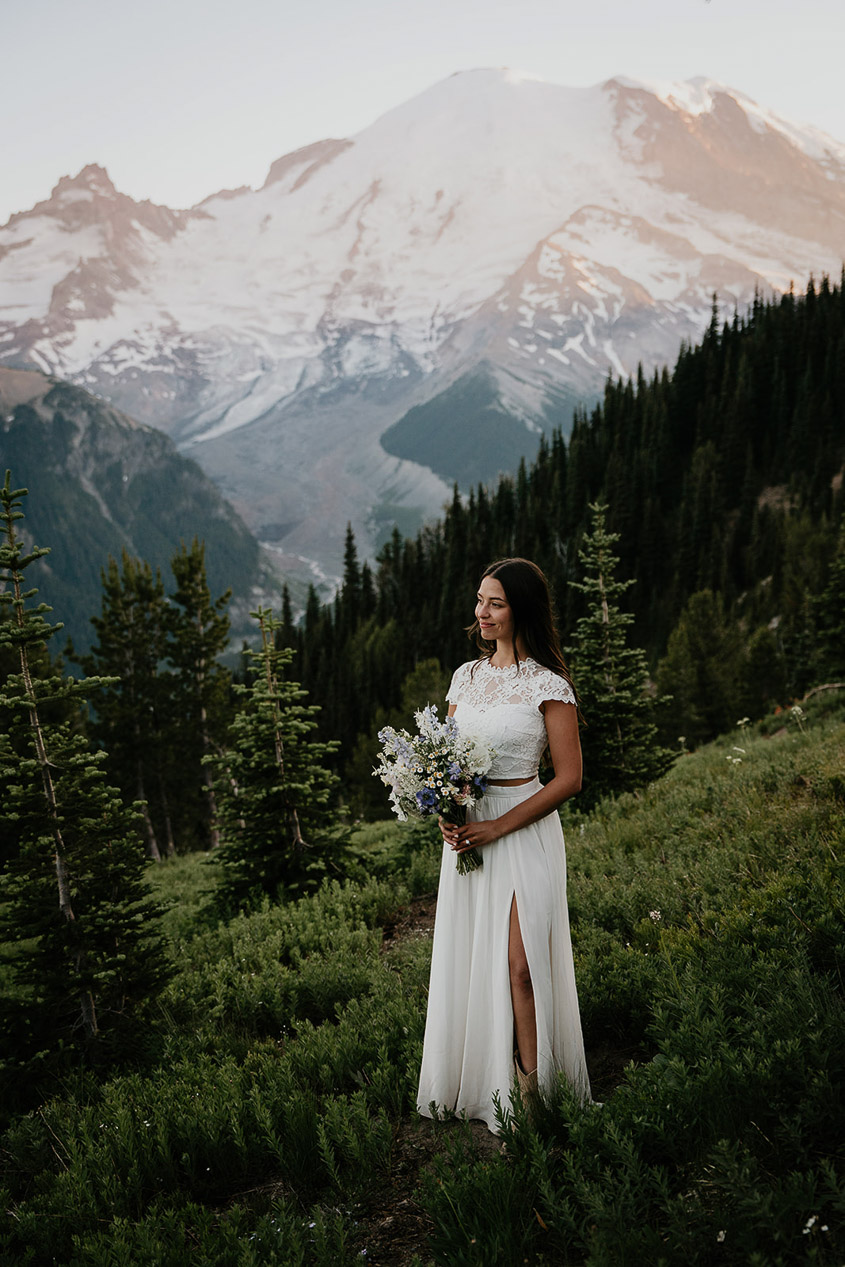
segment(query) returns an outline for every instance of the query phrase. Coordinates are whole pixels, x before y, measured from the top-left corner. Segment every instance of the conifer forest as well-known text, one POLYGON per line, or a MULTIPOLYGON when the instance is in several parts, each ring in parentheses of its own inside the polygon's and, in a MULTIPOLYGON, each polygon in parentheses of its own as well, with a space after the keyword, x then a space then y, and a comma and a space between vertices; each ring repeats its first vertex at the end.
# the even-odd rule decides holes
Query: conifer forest
POLYGON ((232 655, 228 591, 211 591, 202 540, 185 541, 164 570, 125 551, 105 567, 89 645, 76 649, 39 593, 51 544, 28 534, 27 507, 42 495, 7 471, 0 493, 0 1263, 83 1267, 372 1263, 392 1267, 514 1264, 840 1266, 845 1246, 845 287, 824 278, 719 324, 717 310, 699 345, 682 347, 674 368, 607 383, 601 403, 541 440, 536 459, 490 485, 455 491, 441 518, 407 538, 396 531, 370 560, 347 531, 342 582, 332 601, 255 607, 252 638, 232 655), (373 770, 384 725, 412 727, 414 711, 443 701, 453 668, 478 653, 468 638, 479 577, 490 561, 518 554, 545 570, 580 705, 585 772, 582 793, 562 807, 575 964, 595 1106, 583 1105, 562 1082, 529 1119, 520 1107, 502 1117, 502 1138, 457 1119, 421 1120, 415 1110, 441 838, 432 821, 397 824, 373 770))

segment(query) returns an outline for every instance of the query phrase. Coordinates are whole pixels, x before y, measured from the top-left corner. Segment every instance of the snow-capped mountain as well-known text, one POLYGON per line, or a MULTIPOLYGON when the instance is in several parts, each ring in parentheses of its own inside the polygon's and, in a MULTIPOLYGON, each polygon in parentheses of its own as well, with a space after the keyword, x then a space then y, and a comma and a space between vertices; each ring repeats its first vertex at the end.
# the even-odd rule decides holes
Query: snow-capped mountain
MULTIPOLYGON (((347 519, 366 548, 391 526, 439 510, 451 479, 469 476, 439 428, 438 453, 427 456, 425 436, 408 439, 419 406, 474 397, 453 389, 464 380, 500 384, 494 407, 511 419, 514 461, 551 422, 568 427, 572 402, 595 397, 608 373, 624 375, 673 360, 682 339, 696 339, 709 319, 713 292, 729 312, 763 291, 840 269, 845 251, 845 144, 780 119, 740 94, 710 81, 650 87, 620 78, 592 88, 565 88, 486 69, 456 75, 390 112, 350 140, 325 140, 274 162, 263 188, 220 192, 189 211, 172 211, 121 196, 97 166, 60 181, 50 198, 0 228, 0 362, 44 369, 99 392, 134 417, 168 431, 212 475, 261 537, 283 553, 335 567, 347 519)), ((483 417, 471 409, 453 419, 456 452, 485 451, 483 417)), ((469 475, 491 475, 508 461, 508 441, 469 475)))

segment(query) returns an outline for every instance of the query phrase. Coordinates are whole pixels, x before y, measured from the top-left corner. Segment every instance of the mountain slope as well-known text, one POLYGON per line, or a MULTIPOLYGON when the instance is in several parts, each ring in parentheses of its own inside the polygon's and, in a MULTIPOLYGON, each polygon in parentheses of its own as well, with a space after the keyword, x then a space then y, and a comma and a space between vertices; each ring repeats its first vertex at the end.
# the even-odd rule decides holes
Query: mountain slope
MULTIPOLYGON (((60 182, 51 198, 0 229, 0 361, 49 369, 95 389, 141 420, 166 429, 218 480, 258 534, 282 551, 337 566, 347 519, 370 547, 392 516, 421 517, 439 510, 452 479, 468 479, 466 465, 445 453, 425 471, 427 440, 379 440, 397 422, 405 435, 425 416, 409 412, 439 398, 435 411, 447 416, 453 387, 489 364, 508 388, 512 461, 536 444, 537 427, 570 426, 572 399, 595 400, 606 378, 673 361, 681 341, 694 342, 707 324, 714 291, 729 310, 750 302, 756 289, 785 288, 815 272, 839 270, 845 233, 845 147, 819 133, 784 122, 733 90, 705 80, 653 88, 622 79, 579 90, 520 79, 505 71, 473 71, 454 76, 390 112, 352 139, 323 141, 276 161, 262 189, 227 191, 181 213, 125 199, 97 167, 60 182)), ((477 443, 485 440, 483 417, 472 431, 477 443)))
POLYGON ((119 559, 122 549, 152 562, 170 581, 169 562, 181 543, 196 536, 205 541, 209 582, 214 595, 231 586, 242 607, 262 571, 258 545, 241 520, 195 463, 180 455, 170 439, 157 430, 136 423, 86 391, 36 372, 0 369, 0 469, 11 468, 14 485, 30 488, 24 506, 26 540, 51 547, 51 554, 35 565, 34 582, 79 649, 89 646, 93 633, 89 620, 100 609, 100 572, 111 554, 119 559))

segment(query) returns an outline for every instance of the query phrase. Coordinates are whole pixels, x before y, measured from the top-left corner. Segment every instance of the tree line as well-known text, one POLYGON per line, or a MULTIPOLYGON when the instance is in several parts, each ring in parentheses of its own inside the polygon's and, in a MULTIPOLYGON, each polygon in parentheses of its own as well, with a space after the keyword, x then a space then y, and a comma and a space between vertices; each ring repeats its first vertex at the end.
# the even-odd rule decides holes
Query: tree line
MULTIPOLYGON (((607 529, 617 536, 617 576, 632 583, 624 602, 632 617, 631 642, 645 650, 659 696, 673 696, 660 713, 663 740, 701 743, 745 717, 800 695, 824 677, 845 675, 842 600, 842 519, 845 458, 845 291, 826 279, 766 303, 759 295, 747 315, 719 325, 716 307, 700 346, 682 346, 674 369, 607 382, 603 400, 591 413, 577 412, 568 444, 559 430, 542 441, 536 461, 488 488, 480 484, 463 497, 456 488, 442 518, 406 540, 395 531, 372 565, 359 562, 353 533, 347 532, 342 581, 334 603, 321 605, 312 589, 299 626, 286 619, 283 638, 297 650, 292 670, 322 707, 321 734, 341 740, 346 776, 358 784, 375 715, 402 709, 403 686, 418 665, 431 659, 450 669, 476 653, 462 632, 470 622, 478 578, 491 559, 518 554, 534 559, 548 575, 577 686, 580 669, 573 635, 588 606, 579 554, 591 529, 591 504, 606 504, 607 529)), ((583 711, 589 725, 599 721, 586 694, 583 711)))
POLYGON ((275 646, 277 622, 269 611, 258 609, 259 649, 248 652, 245 679, 238 684, 216 658, 228 642, 227 593, 212 601, 206 578, 202 544, 183 545, 170 562, 176 587, 166 596, 161 574, 128 555, 104 569, 102 611, 93 619, 98 641, 82 662, 87 676, 77 681, 48 647, 61 629, 31 583, 30 571, 50 550, 30 543, 23 528, 25 488, 14 488, 9 470, 0 489, 0 1082, 5 1105, 26 1108, 55 1076, 81 1066, 103 1066, 133 1058, 151 1037, 150 1006, 172 970, 159 925, 160 910, 144 881, 145 862, 192 848, 216 849, 213 860, 222 868, 216 913, 223 917, 270 894, 279 899, 316 889, 327 874, 343 874, 346 837, 332 829, 338 812, 330 802, 335 780, 326 764, 332 748, 313 737, 315 706, 301 703, 305 692, 279 672, 292 654, 275 646))

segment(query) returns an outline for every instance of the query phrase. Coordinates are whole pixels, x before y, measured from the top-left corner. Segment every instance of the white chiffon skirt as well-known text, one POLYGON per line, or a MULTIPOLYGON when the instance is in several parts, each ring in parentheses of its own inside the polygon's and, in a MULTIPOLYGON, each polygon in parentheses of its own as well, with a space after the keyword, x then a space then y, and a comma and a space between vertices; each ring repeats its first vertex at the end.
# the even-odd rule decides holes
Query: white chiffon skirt
MULTIPOLYGON (((417 1104, 420 1114, 432 1116, 432 1106, 485 1122, 491 1131, 498 1131, 492 1097, 497 1093, 504 1108, 509 1108, 513 1081, 514 1033, 508 962, 509 920, 514 896, 533 986, 537 1027, 539 1089, 547 1091, 561 1071, 587 1101, 590 1097, 573 964, 566 893, 565 847, 560 820, 556 812, 482 849, 483 867, 463 877, 456 872, 456 855, 444 841, 434 933, 427 1016, 417 1104)), ((470 822, 498 818, 540 789, 539 780, 516 787, 489 787, 483 799, 467 812, 470 822)))

